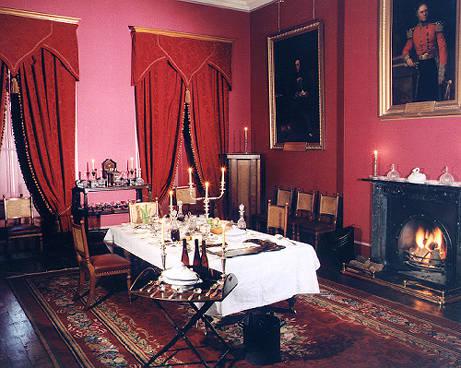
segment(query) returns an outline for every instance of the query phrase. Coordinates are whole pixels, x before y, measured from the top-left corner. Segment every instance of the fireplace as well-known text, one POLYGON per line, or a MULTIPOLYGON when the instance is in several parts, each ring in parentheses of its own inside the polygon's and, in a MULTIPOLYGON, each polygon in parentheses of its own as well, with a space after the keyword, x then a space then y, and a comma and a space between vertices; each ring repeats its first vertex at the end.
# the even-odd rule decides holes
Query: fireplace
POLYGON ((371 246, 372 262, 384 264, 384 270, 375 276, 380 280, 388 282, 393 286, 400 285, 406 288, 410 285, 415 289, 420 289, 422 294, 432 294, 433 300, 444 304, 449 298, 451 302, 461 298, 461 187, 439 185, 438 183, 424 184, 414 184, 404 181, 391 181, 384 178, 364 180, 372 182, 372 239, 371 246))

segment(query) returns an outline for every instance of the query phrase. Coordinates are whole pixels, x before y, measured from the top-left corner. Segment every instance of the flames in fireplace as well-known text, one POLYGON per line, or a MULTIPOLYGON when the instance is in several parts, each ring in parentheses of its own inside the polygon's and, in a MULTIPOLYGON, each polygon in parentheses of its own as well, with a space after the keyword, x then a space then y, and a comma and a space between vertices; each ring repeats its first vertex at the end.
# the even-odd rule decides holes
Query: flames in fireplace
POLYGON ((407 250, 407 260, 412 265, 432 269, 430 268, 438 269, 444 266, 444 264, 447 254, 447 249, 442 230, 438 227, 431 229, 426 228, 420 225, 415 232, 414 245, 407 250))

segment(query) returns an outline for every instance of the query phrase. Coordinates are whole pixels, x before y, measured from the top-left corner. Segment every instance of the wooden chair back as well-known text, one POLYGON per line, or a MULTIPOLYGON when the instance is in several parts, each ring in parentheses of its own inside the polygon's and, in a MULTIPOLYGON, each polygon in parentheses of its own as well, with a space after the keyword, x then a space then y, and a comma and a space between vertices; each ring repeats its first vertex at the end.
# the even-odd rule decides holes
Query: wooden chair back
POLYGON ((76 252, 77 260, 79 264, 83 261, 89 264, 90 256, 86 233, 83 219, 78 225, 72 219, 72 233, 75 252, 76 252))
POLYGON ((309 192, 297 191, 296 200, 295 211, 295 215, 299 217, 306 217, 309 221, 313 221, 315 218, 315 208, 317 192, 309 192))
POLYGON ((14 220, 29 219, 32 224, 33 218, 33 213, 32 202, 30 197, 20 197, 18 198, 4 198, 4 203, 5 221, 8 222, 8 220, 14 220))
POLYGON ((131 224, 138 224, 147 223, 155 214, 159 215, 159 206, 158 201, 154 202, 129 202, 129 218, 131 224))
POLYGON ((197 203, 195 197, 196 199, 196 190, 195 186, 192 190, 192 196, 190 191, 189 186, 183 186, 181 187, 176 187, 175 190, 176 203, 178 203, 178 201, 183 201, 181 202, 185 205, 194 205, 197 203))
POLYGON ((278 187, 276 191, 276 205, 282 207, 286 205, 287 203, 289 208, 292 208, 293 198, 293 189, 283 189, 279 187, 278 187))
POLYGON ((339 194, 333 195, 329 195, 320 193, 319 203, 319 216, 318 221, 322 222, 334 224, 336 225, 338 219, 339 207, 339 201, 340 197, 339 194))
POLYGON ((271 228, 283 230, 284 237, 287 233, 288 221, 288 215, 289 209, 287 203, 283 206, 273 205, 269 199, 268 203, 267 214, 267 229, 268 233, 271 228))

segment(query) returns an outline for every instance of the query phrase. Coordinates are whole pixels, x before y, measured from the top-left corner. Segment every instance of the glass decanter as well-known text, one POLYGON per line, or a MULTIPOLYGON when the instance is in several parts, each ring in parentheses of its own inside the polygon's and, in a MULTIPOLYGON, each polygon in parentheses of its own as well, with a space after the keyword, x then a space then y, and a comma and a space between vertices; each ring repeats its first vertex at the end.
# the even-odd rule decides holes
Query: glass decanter
POLYGON ((245 205, 241 204, 239 206, 239 215, 240 215, 239 219, 237 223, 237 226, 239 229, 246 230, 246 223, 244 217, 244 206, 245 205))
POLYGON ((400 173, 396 170, 396 166, 397 165, 393 164, 391 165, 391 169, 386 175, 389 180, 396 180, 400 178, 400 173))
POLYGON ((448 168, 446 165, 443 171, 443 172, 439 178, 439 183, 445 185, 452 185, 454 182, 454 177, 448 172, 448 168))

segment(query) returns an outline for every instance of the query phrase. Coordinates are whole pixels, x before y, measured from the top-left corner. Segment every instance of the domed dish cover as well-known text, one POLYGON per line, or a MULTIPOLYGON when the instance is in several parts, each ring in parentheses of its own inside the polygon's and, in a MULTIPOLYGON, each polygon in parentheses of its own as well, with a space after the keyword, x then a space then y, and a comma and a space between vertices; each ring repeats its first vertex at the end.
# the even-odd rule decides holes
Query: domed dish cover
POLYGON ((439 183, 445 185, 452 185, 454 182, 454 177, 448 172, 448 168, 446 165, 442 174, 439 178, 439 183))
POLYGON ((172 281, 187 282, 198 282, 199 278, 198 274, 189 268, 185 266, 182 263, 163 271, 161 274, 162 279, 166 282, 171 283, 175 283, 172 281))
POLYGON ((420 172, 420 168, 415 168, 411 171, 413 172, 408 176, 407 180, 412 183, 425 183, 426 181, 426 176, 424 173, 420 172))

